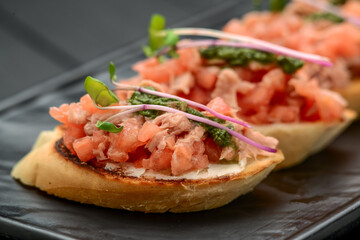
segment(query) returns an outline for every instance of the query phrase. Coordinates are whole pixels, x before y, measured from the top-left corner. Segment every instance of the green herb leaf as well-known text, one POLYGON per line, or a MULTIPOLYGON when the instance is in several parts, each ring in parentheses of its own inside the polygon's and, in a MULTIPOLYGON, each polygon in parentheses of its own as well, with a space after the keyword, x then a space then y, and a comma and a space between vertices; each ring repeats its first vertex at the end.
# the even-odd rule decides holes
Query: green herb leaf
POLYGON ((108 122, 105 122, 98 120, 98 123, 97 121, 96 127, 102 130, 112 133, 118 133, 122 131, 123 130, 123 126, 117 127, 112 123, 108 122))
POLYGON ((277 56, 274 54, 257 50, 244 48, 240 48, 220 46, 212 46, 205 49, 200 49, 200 53, 203 58, 208 59, 220 59, 225 61, 225 63, 231 66, 241 66, 246 67, 251 61, 255 61, 265 65, 270 64, 275 64, 282 68, 285 73, 291 74, 295 73, 298 69, 302 67, 304 63, 302 60, 297 59, 283 56, 277 56))
POLYGON ((111 91, 108 88, 104 83, 99 80, 96 79, 89 76, 85 79, 85 81, 84 85, 85 89, 90 96, 93 101, 97 104, 104 107, 104 106, 108 106, 114 103, 118 103, 119 101, 115 94, 111 91))
POLYGON ((150 57, 152 57, 154 55, 154 51, 152 50, 150 46, 142 46, 142 49, 145 55, 145 56, 150 57))
MULTIPOLYGON (((177 105, 178 106, 180 107, 181 103, 181 102, 175 99, 167 98, 162 98, 154 95, 143 93, 137 91, 136 90, 128 101, 131 105, 150 104, 154 105, 158 105, 172 107, 178 109, 177 105)), ((156 118, 160 113, 160 111, 156 110, 143 110, 143 111, 136 112, 144 117, 148 117, 152 119, 156 118)), ((146 87, 151 90, 155 90, 157 89, 150 87, 146 87)))
POLYGON ((176 51, 176 44, 177 44, 179 40, 179 36, 172 31, 170 30, 168 30, 165 39, 165 45, 169 46, 171 48, 168 54, 171 58, 178 58, 179 56, 177 52, 176 51))
POLYGON ((307 19, 311 21, 326 20, 336 23, 340 23, 344 22, 344 19, 334 14, 327 12, 324 12, 320 13, 315 13, 308 16, 307 19))
POLYGON ((270 6, 269 6, 271 11, 274 12, 281 12, 285 7, 287 3, 287 1, 285 0, 271 0, 270 2, 270 6))
POLYGON ((158 14, 154 14, 151 19, 148 32, 149 34, 149 46, 143 46, 142 48, 144 53, 147 57, 151 57, 156 56, 160 62, 164 62, 164 56, 157 56, 159 49, 166 47, 170 47, 170 51, 168 53, 169 57, 176 58, 179 56, 176 52, 176 45, 179 40, 179 36, 171 30, 165 31, 166 20, 162 15, 158 14))
POLYGON ((348 1, 346 0, 330 0, 329 2, 334 5, 343 5, 348 1))
POLYGON ((176 45, 179 40, 179 36, 172 31, 173 30, 168 30, 165 38, 165 44, 169 46, 176 46, 176 45))
POLYGON ((116 72, 116 68, 113 62, 110 62, 108 69, 110 76, 111 81, 116 81, 117 79, 116 72))
MULTIPOLYGON (((210 134, 215 143, 221 147, 225 147, 230 145, 232 136, 226 131, 222 129, 217 128, 207 125, 209 127, 205 127, 205 128, 210 134)), ((233 129, 233 126, 229 124, 228 128, 233 129)))
POLYGON ((145 47, 146 48, 143 47, 145 55, 149 57, 149 56, 153 56, 155 55, 157 50, 164 46, 165 42, 165 37, 160 34, 159 33, 164 30, 166 25, 166 21, 164 17, 162 15, 158 14, 153 14, 155 15, 152 15, 148 31, 149 37, 149 46, 145 47))
POLYGON ((304 62, 301 60, 295 58, 280 56, 278 56, 276 60, 279 67, 280 66, 283 70, 284 72, 289 74, 293 74, 304 65, 304 62))
POLYGON ((205 49, 200 49, 200 53, 203 58, 210 59, 221 59, 226 61, 229 65, 234 66, 247 66, 250 61, 255 61, 259 62, 263 64, 269 64, 274 62, 275 58, 274 54, 257 50, 244 48, 229 47, 221 46, 212 46, 205 49))

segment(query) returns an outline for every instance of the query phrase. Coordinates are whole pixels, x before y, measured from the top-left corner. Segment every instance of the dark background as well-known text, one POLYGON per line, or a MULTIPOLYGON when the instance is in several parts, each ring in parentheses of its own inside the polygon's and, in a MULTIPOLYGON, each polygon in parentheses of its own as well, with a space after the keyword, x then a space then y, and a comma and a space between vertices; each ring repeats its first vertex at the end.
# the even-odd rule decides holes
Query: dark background
MULTIPOLYGON (((0 99, 12 103, 10 98, 23 90, 28 90, 39 84, 54 78, 63 73, 88 63, 106 55, 110 57, 116 49, 125 49, 129 46, 137 46, 136 51, 141 52, 141 46, 146 43, 145 39, 147 31, 147 27, 150 17, 154 13, 160 13, 166 16, 168 25, 173 25, 180 21, 184 22, 206 11, 211 11, 219 2, 228 3, 235 0, 216 1, 212 0, 183 0, 179 1, 159 0, 148 1, 144 0, 122 1, 109 0, 105 1, 73 1, 69 0, 53 1, 36 0, 32 1, 12 1, 0 0, 0 99)), ((84 72, 89 69, 85 67, 84 72)), ((2 106, 6 105, 3 101, 2 106)), ((99 69, 90 69, 94 71, 99 69)))
MULTIPOLYGON (((54 89, 58 86, 65 84, 66 74, 74 74, 84 76, 94 72, 104 71, 109 61, 131 51, 140 56, 142 45, 146 44, 146 30, 151 13, 160 13, 165 15, 169 26, 175 26, 180 22, 185 23, 190 22, 199 15, 210 14, 221 4, 231 4, 238 1, 239 17, 243 12, 251 9, 250 0, 241 1, 229 0, 223 1, 217 0, 183 0, 179 1, 159 0, 148 1, 144 0, 120 1, 109 0, 105 1, 72 1, 68 0, 56 1, 41 1, 37 0, 27 1, 12 1, 0 0, 0 111, 4 111, 16 102, 22 102, 46 85, 49 90, 54 89)), ((349 238, 351 233, 359 235, 359 219, 343 228, 332 239, 343 237, 349 238)), ((229 18, 234 17, 233 13, 229 18)))

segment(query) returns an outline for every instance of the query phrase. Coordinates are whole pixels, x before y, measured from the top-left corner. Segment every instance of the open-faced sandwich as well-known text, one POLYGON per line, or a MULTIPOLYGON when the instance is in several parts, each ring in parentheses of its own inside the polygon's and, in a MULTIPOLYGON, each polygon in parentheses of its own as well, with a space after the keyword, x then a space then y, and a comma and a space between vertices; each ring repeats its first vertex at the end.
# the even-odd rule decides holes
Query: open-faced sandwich
MULTIPOLYGON (((286 6, 273 5, 272 11, 265 12, 252 12, 247 14, 241 19, 233 19, 227 23, 223 29, 226 33, 238 34, 244 36, 249 36, 267 41, 296 50, 321 55, 330 58, 334 65, 331 69, 315 64, 306 64, 301 71, 306 73, 309 77, 314 77, 321 88, 334 90, 340 93, 348 102, 348 107, 360 113, 360 12, 360 1, 329 1, 307 0, 296 0, 286 6)), ((271 1, 274 2, 286 2, 284 1, 271 1)))
POLYGON ((138 76, 128 80, 123 81, 117 84, 138 84, 142 81, 147 80, 153 81, 166 92, 217 108, 221 109, 223 101, 230 106, 236 116, 248 122, 265 135, 272 136, 279 140, 279 148, 284 152, 285 160, 277 168, 290 167, 301 162, 309 155, 322 149, 348 126, 355 117, 356 113, 345 109, 346 101, 338 94, 327 89, 321 88, 319 83, 323 81, 324 76, 310 75, 305 66, 322 66, 329 72, 337 70, 330 67, 331 64, 328 59, 316 55, 299 52, 256 39, 222 32, 210 29, 188 28, 170 29, 164 30, 164 19, 159 15, 155 15, 150 25, 150 46, 144 48, 146 53, 151 57, 134 65, 133 69, 138 72, 138 76), (218 38, 220 39, 183 40, 179 41, 179 35, 198 35, 218 38), (166 53, 176 58, 166 59, 162 55, 166 53))
POLYGON ((33 148, 13 169, 12 176, 27 185, 33 186, 56 196, 80 202, 106 207, 148 212, 187 212, 204 210, 219 207, 250 191, 269 174, 274 167, 284 159, 282 153, 276 150, 277 140, 263 135, 248 128, 248 124, 231 117, 230 106, 222 104, 222 111, 157 91, 149 82, 141 82, 142 87, 118 87, 113 94, 105 84, 89 76, 85 81, 85 88, 88 93, 82 97, 78 103, 64 104, 59 107, 50 107, 50 115, 63 124, 53 130, 41 133, 33 148), (117 95, 123 97, 123 91, 130 95, 128 99, 119 99, 117 95))

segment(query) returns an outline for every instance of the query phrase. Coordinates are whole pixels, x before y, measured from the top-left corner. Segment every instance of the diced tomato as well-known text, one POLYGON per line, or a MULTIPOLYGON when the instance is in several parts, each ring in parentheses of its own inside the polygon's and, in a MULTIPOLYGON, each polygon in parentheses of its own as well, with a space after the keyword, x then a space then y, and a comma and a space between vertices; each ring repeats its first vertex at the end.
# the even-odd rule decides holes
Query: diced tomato
POLYGON ((64 132, 63 136, 63 140, 64 144, 67 148, 69 150, 74 154, 75 154, 75 152, 73 148, 73 142, 77 139, 85 137, 86 135, 83 128, 83 125, 70 125, 72 126, 68 126, 67 130, 64 132))
POLYGON ((243 34, 241 33, 245 32, 245 28, 244 30, 242 29, 243 27, 240 20, 238 19, 232 19, 224 26, 223 31, 225 32, 237 34, 243 34))
POLYGON ((204 154, 206 147, 203 141, 199 140, 200 141, 195 141, 192 146, 193 146, 194 155, 191 158, 192 164, 195 169, 202 169, 207 167, 209 163, 208 155, 204 154))
POLYGON ((106 153, 106 152, 110 145, 109 137, 104 131, 98 130, 94 130, 96 131, 93 131, 92 139, 93 153, 96 157, 98 159, 102 160, 107 158, 106 153))
POLYGON ((49 113, 53 118, 62 123, 67 124, 68 122, 68 118, 69 104, 62 104, 59 108, 55 107, 50 107, 49 113))
POLYGON ((111 133, 109 134, 110 138, 111 143, 112 142, 113 146, 117 148, 119 151, 126 152, 126 153, 135 151, 138 147, 145 144, 144 142, 140 142, 138 139, 138 135, 140 128, 139 123, 136 118, 131 118, 126 120, 122 123, 123 129, 120 133, 111 133))
POLYGON ((323 94, 323 95, 317 97, 316 99, 316 103, 318 107, 321 120, 327 122, 332 122, 337 121, 342 114, 344 110, 344 106, 340 103, 338 102, 331 96, 323 94))
POLYGON ((165 69, 169 69, 171 72, 173 76, 177 76, 187 71, 187 70, 184 66, 180 64, 179 59, 171 59, 163 63, 162 64, 163 68, 165 69))
POLYGON ((180 64, 178 59, 172 59, 165 62, 161 63, 155 58, 151 58, 137 63, 133 66, 133 69, 139 73, 143 79, 147 79, 152 80, 156 82, 162 83, 166 83, 170 81, 171 78, 176 76, 184 72, 185 68, 180 64))
POLYGON ((194 154, 203 154, 205 151, 205 145, 203 141, 201 140, 197 140, 199 141, 194 141, 192 145, 194 154))
POLYGON ((172 75, 171 71, 161 66, 158 66, 158 67, 151 69, 147 69, 141 72, 140 73, 143 79, 147 79, 152 80, 156 82, 162 83, 166 83, 169 82, 172 75))
POLYGON ((196 169, 202 169, 206 168, 209 164, 208 156, 204 154, 196 154, 198 155, 193 155, 191 159, 193 166, 196 169))
POLYGON ((301 120, 306 121, 318 121, 320 118, 319 112, 314 99, 306 99, 304 104, 302 107, 300 112, 301 116, 301 120))
POLYGON ((131 162, 133 163, 136 168, 142 168, 143 166, 143 160, 149 158, 151 153, 145 148, 143 147, 145 146, 141 146, 135 150, 137 151, 132 152, 134 153, 129 153, 129 157, 131 162))
POLYGON ((266 106, 268 106, 270 102, 274 92, 273 90, 258 86, 257 87, 250 91, 250 92, 239 99, 238 98, 238 103, 241 108, 245 111, 249 110, 247 109, 252 109, 256 111, 259 111, 261 107, 266 106))
POLYGON ((196 102, 203 104, 207 104, 210 100, 210 92, 196 85, 195 86, 195 87, 191 89, 189 94, 187 95, 185 95, 179 94, 180 97, 183 97, 196 102))
POLYGON ((277 105, 279 106, 274 106, 271 110, 269 114, 269 119, 271 119, 271 122, 282 122, 286 123, 297 122, 299 119, 299 113, 300 111, 298 107, 292 106, 281 106, 277 105))
POLYGON ((224 100, 220 97, 216 97, 207 104, 208 107, 215 111, 224 115, 231 115, 231 110, 230 106, 226 104, 224 100))
POLYGON ((73 148, 76 153, 76 154, 80 160, 85 162, 95 157, 93 153, 92 142, 91 137, 87 136, 86 137, 80 138, 75 140, 73 144, 73 148))
POLYGON ((174 150, 175 148, 175 142, 176 144, 175 136, 173 135, 169 135, 171 136, 167 136, 165 140, 166 144, 166 145, 169 149, 174 150))
POLYGON ((193 150, 190 144, 182 144, 175 147, 175 150, 173 154, 173 158, 171 160, 171 170, 172 174, 176 175, 180 175, 193 168, 193 165, 191 159, 193 152, 193 150))
POLYGON ((180 64, 187 70, 189 70, 193 72, 196 72, 198 68, 201 64, 201 58, 198 49, 194 48, 185 48, 177 51, 178 55, 179 53, 179 57, 178 59, 180 64))
POLYGON ((142 61, 135 63, 132 67, 133 70, 139 72, 141 72, 147 69, 152 68, 159 65, 160 64, 158 60, 155 58, 149 58, 142 61))
POLYGON ((69 107, 68 116, 68 123, 71 124, 75 124, 79 125, 84 124, 87 122, 87 118, 89 115, 89 113, 82 108, 81 104, 77 103, 71 103, 69 107))
POLYGON ((205 153, 208 157, 209 162, 214 163, 218 162, 221 155, 222 148, 215 143, 212 138, 208 137, 209 138, 206 138, 204 142, 205 146, 205 153))
POLYGON ((199 67, 195 73, 196 78, 196 83, 201 87, 208 90, 213 89, 215 85, 217 78, 217 76, 220 71, 221 70, 217 67, 215 66, 211 66, 209 67, 199 67))
POLYGON ((142 163, 144 168, 149 169, 151 169, 157 171, 169 169, 171 165, 172 155, 173 155, 173 151, 168 148, 165 148, 162 150, 157 149, 152 152, 150 158, 146 159, 143 159, 142 163))
POLYGON ((122 151, 118 149, 111 145, 107 152, 107 154, 108 158, 114 161, 119 162, 126 162, 129 158, 128 152, 122 151))
POLYGON ((93 102, 91 98, 88 94, 87 94, 80 98, 80 103, 83 109, 92 114, 101 112, 103 110, 98 109, 93 102))
POLYGON ((160 127, 155 124, 151 122, 145 122, 143 126, 141 128, 138 133, 138 140, 142 142, 146 142, 153 138, 154 135, 161 130, 160 127))

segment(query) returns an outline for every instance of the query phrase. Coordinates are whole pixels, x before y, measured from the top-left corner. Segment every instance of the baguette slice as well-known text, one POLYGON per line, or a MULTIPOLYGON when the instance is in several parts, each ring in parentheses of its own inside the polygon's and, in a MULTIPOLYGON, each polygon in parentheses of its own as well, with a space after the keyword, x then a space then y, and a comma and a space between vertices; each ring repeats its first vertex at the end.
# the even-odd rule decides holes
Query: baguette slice
POLYGON ((360 79, 358 78, 352 80, 347 88, 339 90, 336 90, 337 92, 341 94, 344 99, 348 102, 348 108, 353 110, 356 111, 357 115, 358 118, 360 114, 360 79))
POLYGON ((250 191, 268 175, 276 165, 284 159, 281 151, 268 157, 250 162, 245 167, 238 164, 211 164, 206 171, 193 172, 180 176, 172 176, 156 173, 145 173, 144 169, 130 167, 121 174, 98 169, 83 163, 61 146, 61 130, 57 128, 53 131, 46 131, 41 133, 33 148, 13 169, 11 174, 14 178, 19 180, 24 184, 36 187, 50 194, 71 200, 105 207, 147 212, 189 212, 205 210, 223 206, 241 195, 250 191))
POLYGON ((279 123, 268 125, 254 125, 254 129, 267 136, 271 136, 276 138, 280 141, 278 147, 284 153, 285 160, 276 166, 276 170, 292 167, 302 162, 310 155, 318 152, 323 149, 340 134, 345 130, 356 117, 356 113, 351 110, 346 110, 344 114, 344 119, 342 122, 328 123, 321 122, 305 123, 292 123, 288 124, 284 123, 279 123))

